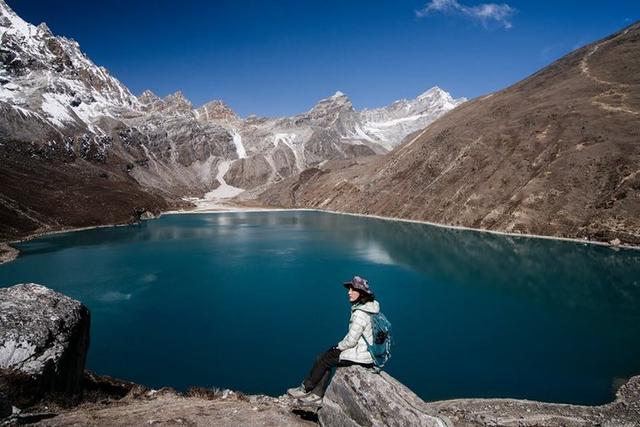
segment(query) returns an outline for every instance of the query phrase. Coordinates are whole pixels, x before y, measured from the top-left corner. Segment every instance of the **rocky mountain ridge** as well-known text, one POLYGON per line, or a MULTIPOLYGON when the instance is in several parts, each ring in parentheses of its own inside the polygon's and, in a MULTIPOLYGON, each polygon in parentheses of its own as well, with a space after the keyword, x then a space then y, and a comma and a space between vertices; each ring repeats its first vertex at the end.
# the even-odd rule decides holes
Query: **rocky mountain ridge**
POLYGON ((640 23, 636 23, 610 36, 574 51, 544 69, 504 90, 466 102, 411 137, 386 155, 368 159, 362 158, 349 162, 329 162, 268 188, 260 197, 262 202, 272 206, 313 208, 427 221, 443 224, 507 232, 566 237, 636 245, 640 244, 640 86, 640 23))
POLYGON ((189 205, 184 199, 208 195, 213 199, 233 196, 245 189, 261 189, 327 160, 353 158, 386 152, 409 132, 418 129, 460 103, 438 88, 431 89, 432 98, 413 100, 404 117, 396 107, 368 112, 357 112, 346 96, 340 93, 321 101, 309 111, 292 117, 266 118, 252 116, 242 119, 222 101, 213 101, 197 108, 180 92, 161 98, 147 90, 137 98, 103 67, 95 65, 72 39, 54 36, 45 24, 31 25, 15 14, 4 1, 0 0, 0 156, 0 177, 3 183, 0 199, 1 236, 8 237, 63 226, 79 226, 116 221, 135 220, 136 212, 149 211, 158 212, 167 208, 189 205), (62 183, 74 192, 61 190, 62 183), (110 213, 101 220, 105 210, 110 213))

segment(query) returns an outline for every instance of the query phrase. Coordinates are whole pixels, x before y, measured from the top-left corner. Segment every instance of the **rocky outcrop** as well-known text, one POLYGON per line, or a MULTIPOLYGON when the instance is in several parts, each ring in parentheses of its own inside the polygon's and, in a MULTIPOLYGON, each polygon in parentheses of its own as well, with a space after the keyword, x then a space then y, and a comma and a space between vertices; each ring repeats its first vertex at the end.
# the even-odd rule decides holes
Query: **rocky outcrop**
POLYGON ((151 212, 147 211, 143 211, 139 216, 139 219, 142 220, 147 220, 157 218, 157 215, 156 215, 151 212))
POLYGON ((443 427, 452 425, 446 418, 438 415, 434 411, 427 408, 425 402, 405 386, 383 371, 377 374, 369 369, 356 366, 344 368, 338 368, 325 394, 322 407, 318 412, 318 418, 321 426, 342 426, 346 427, 369 426, 410 426, 443 427))
POLYGON ((614 402, 599 406, 588 406, 547 403, 526 400, 508 399, 459 399, 434 402, 425 402, 407 388, 385 372, 377 374, 368 369, 354 366, 346 368, 338 368, 326 392, 318 417, 320 424, 324 426, 432 426, 511 426, 584 427, 597 425, 608 426, 640 426, 640 376, 633 377, 619 389, 614 402))
POLYGON ((640 376, 634 376, 619 389, 614 402, 598 406, 587 406, 564 404, 545 403, 525 400, 507 399, 460 399, 426 403, 427 410, 446 416, 457 426, 510 426, 514 427, 533 426, 559 427, 616 426, 640 426, 640 376))
POLYGON ((238 122, 240 119, 236 113, 226 104, 220 100, 214 100, 207 103, 201 107, 194 110, 194 113, 199 120, 207 121, 211 121, 219 123, 233 124, 238 122))
POLYGON ((81 394, 86 354, 89 343, 90 314, 87 308, 77 301, 37 284, 21 284, 0 289, 0 393, 4 393, 12 404, 19 407, 27 406, 42 398, 48 398, 63 404, 77 401, 81 394))

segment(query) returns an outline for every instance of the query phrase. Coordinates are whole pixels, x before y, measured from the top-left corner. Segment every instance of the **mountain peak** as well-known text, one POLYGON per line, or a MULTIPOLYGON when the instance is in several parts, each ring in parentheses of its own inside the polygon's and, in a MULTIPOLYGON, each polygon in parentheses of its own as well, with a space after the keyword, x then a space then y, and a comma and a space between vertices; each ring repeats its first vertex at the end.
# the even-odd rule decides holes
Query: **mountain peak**
POLYGON ((322 99, 315 105, 317 106, 322 104, 345 105, 352 107, 351 101, 344 93, 340 91, 336 91, 333 95, 327 98, 322 99))
POLYGON ((172 94, 168 95, 163 99, 168 100, 177 100, 186 101, 190 102, 185 96, 182 91, 178 90, 172 94))
POLYGON ((225 103, 221 100, 212 100, 194 111, 198 119, 209 121, 231 121, 239 119, 236 113, 225 103))
POLYGON ((49 35, 53 35, 50 29, 46 23, 42 22, 37 27, 38 30, 43 33, 49 35))
POLYGON ((169 95, 162 99, 166 106, 176 111, 184 112, 193 110, 193 107, 191 101, 187 99, 181 91, 177 91, 170 95, 169 95))
POLYGON ((442 89, 438 86, 433 86, 433 87, 424 92, 417 97, 417 99, 422 99, 430 97, 450 97, 450 94, 442 89))
POLYGON ((145 90, 137 99, 142 105, 144 111, 151 111, 167 113, 172 115, 190 113, 193 107, 190 101, 179 91, 161 98, 150 90, 145 90))
POLYGON ((143 91, 141 95, 137 97, 140 102, 145 105, 148 105, 158 101, 160 101, 160 99, 155 93, 148 89, 144 91, 143 91))

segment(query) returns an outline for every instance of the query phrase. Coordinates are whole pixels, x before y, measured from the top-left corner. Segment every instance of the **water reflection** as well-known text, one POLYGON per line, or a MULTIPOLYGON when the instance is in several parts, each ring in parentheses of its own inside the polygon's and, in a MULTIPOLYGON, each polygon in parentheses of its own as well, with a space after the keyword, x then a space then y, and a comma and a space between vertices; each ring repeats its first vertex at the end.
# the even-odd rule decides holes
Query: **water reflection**
POLYGON ((579 306, 596 310, 637 310, 640 305, 640 251, 630 250, 615 251, 610 248, 573 242, 498 235, 464 230, 449 229, 413 223, 391 221, 369 218, 339 217, 313 217, 316 227, 321 220, 326 228, 339 231, 335 234, 346 245, 350 245, 364 257, 387 264, 392 262, 419 271, 433 280, 463 287, 485 287, 516 295, 567 306, 579 306))

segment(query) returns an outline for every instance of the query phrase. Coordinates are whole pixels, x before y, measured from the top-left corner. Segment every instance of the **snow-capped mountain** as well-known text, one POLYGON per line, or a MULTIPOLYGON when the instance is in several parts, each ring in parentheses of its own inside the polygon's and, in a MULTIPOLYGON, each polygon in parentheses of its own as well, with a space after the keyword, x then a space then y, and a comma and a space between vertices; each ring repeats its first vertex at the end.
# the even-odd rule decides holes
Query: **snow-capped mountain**
POLYGON ((437 86, 412 100, 399 100, 387 107, 370 110, 356 111, 348 97, 340 91, 329 97, 321 100, 308 111, 291 117, 275 118, 252 117, 242 120, 225 104, 220 101, 212 101, 194 112, 200 121, 216 123, 230 130, 241 155, 229 165, 226 181, 242 188, 251 188, 275 182, 326 160, 355 157, 385 153, 400 143, 405 136, 424 127, 465 100, 456 100, 437 86))
MULTIPOLYGON (((7 154, 51 161, 63 161, 78 168, 111 168, 116 175, 131 180, 143 189, 170 199, 199 195, 221 187, 225 196, 234 195, 245 189, 262 188, 327 160, 350 158, 384 153, 400 143, 405 136, 425 126, 464 100, 455 100, 439 88, 433 88, 413 100, 400 100, 385 108, 357 111, 347 96, 340 92, 320 101, 308 111, 291 117, 269 118, 252 116, 242 119, 224 101, 214 100, 196 109, 180 91, 162 98, 147 90, 137 97, 105 68, 92 63, 74 40, 53 35, 45 23, 35 26, 26 22, 14 13, 4 1, 0 0, 0 155, 7 154)), ((223 196, 214 192, 213 197, 223 196)))
POLYGON ((362 127, 358 130, 357 135, 361 137, 367 137, 381 144, 386 148, 391 149, 408 134, 424 128, 441 116, 467 99, 453 99, 450 94, 436 86, 423 93, 416 98, 411 100, 404 99, 397 101, 386 107, 362 111, 361 115, 363 123, 362 127))
POLYGON ((78 43, 64 37, 55 37, 44 23, 35 26, 25 22, 10 9, 4 1, 0 1, 0 56, 2 63, 0 70, 0 99, 24 114, 35 114, 45 121, 55 126, 59 129, 65 127, 86 127, 93 131, 99 132, 93 125, 102 116, 112 117, 124 109, 139 108, 137 100, 122 83, 110 75, 105 68, 96 66, 80 49, 78 43))

